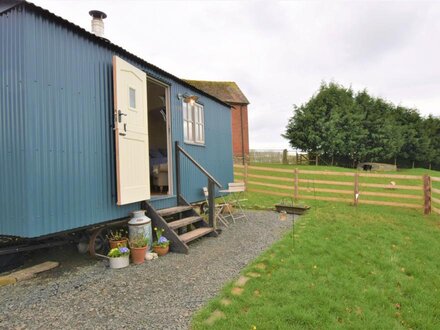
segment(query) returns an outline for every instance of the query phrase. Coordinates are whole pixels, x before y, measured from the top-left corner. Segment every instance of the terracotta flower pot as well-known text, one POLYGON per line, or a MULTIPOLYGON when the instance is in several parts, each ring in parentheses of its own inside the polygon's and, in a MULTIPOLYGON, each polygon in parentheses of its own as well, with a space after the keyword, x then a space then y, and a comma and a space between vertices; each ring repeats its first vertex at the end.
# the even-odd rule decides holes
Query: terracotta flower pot
POLYGON ((130 249, 131 253, 132 260, 134 264, 140 264, 144 263, 145 259, 146 252, 148 248, 148 246, 144 246, 146 247, 137 248, 133 247, 130 249))
POLYGON ((163 247, 157 246, 153 246, 153 251, 159 255, 157 256, 162 256, 167 254, 169 250, 169 246, 163 247))
POLYGON ((123 239, 117 241, 111 240, 109 240, 110 249, 112 249, 116 248, 120 246, 123 247, 127 247, 128 243, 128 239, 127 238, 123 238, 123 239))

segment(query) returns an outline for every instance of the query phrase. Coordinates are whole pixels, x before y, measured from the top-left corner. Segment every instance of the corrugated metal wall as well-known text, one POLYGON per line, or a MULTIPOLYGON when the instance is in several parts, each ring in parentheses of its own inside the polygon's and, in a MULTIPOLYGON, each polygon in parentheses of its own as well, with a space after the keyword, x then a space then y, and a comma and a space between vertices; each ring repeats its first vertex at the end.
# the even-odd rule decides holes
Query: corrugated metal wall
POLYGON ((124 217, 132 210, 139 208, 138 204, 117 207, 115 203, 116 199, 113 133, 111 129, 113 106, 111 52, 41 16, 30 13, 25 13, 25 38, 26 50, 24 56, 26 67, 26 136, 28 157, 27 168, 28 192, 28 205, 31 211, 31 221, 27 235, 36 236, 70 229, 124 217))
MULTIPOLYGON (((114 151, 112 125, 113 99, 112 88, 112 56, 116 53, 108 47, 104 47, 32 11, 14 12, 0 18, 1 24, 2 68, 15 68, 8 78, 15 82, 15 92, 10 92, 2 74, 2 114, 5 118, 0 125, 13 125, 2 128, 1 137, 2 176, 12 170, 6 185, 2 184, 0 201, 7 214, 1 214, 0 233, 5 234, 32 237, 39 236, 124 217, 131 211, 140 208, 138 203, 119 207, 116 204, 114 151), (21 73, 22 80, 14 76, 21 73), (4 51, 5 44, 10 46, 4 51), (5 98, 4 94, 12 95, 5 98)), ((205 107, 206 147, 181 144, 217 178, 224 183, 232 180, 232 152, 230 118, 230 110, 207 97, 199 96, 205 107)), ((172 139, 183 140, 182 107, 176 93, 189 91, 178 84, 120 54, 116 54, 144 70, 149 75, 171 85, 172 139)), ((182 187, 185 198, 191 201, 202 200, 201 187, 206 185, 206 181, 193 166, 184 162, 182 168, 182 187)), ((157 208, 169 207, 175 204, 175 199, 153 201, 157 208)))
MULTIPOLYGON (((179 142, 183 148, 218 180, 227 189, 227 183, 233 181, 233 175, 232 170, 233 166, 232 151, 231 115, 230 110, 224 107, 220 107, 217 103, 206 97, 199 95, 199 103, 204 104, 205 124, 205 146, 200 146, 179 142)), ((187 158, 181 155, 181 177, 182 193, 184 198, 192 202, 204 199, 202 188, 207 186, 207 179, 187 158)), ((173 107, 173 118, 174 138, 183 142, 183 120, 182 101, 178 100, 176 96, 179 93, 194 93, 176 84, 176 88, 172 88, 173 96, 172 95, 173 107)))
POLYGON ((26 157, 25 152, 25 134, 24 77, 24 70, 23 58, 17 55, 24 51, 23 38, 23 22, 21 18, 21 13, 16 10, 13 10, 6 15, 0 17, 0 197, 0 212, 1 216, 0 227, 0 233, 26 232, 28 214, 26 190, 27 182, 25 176, 26 157))

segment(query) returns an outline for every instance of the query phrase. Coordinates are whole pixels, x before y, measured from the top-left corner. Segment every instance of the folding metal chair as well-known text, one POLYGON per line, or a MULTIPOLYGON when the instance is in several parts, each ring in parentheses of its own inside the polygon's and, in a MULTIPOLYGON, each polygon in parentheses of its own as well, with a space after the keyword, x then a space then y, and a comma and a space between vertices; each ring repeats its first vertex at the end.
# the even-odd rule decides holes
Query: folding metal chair
POLYGON ((245 184, 244 182, 236 182, 234 183, 229 183, 228 186, 228 191, 231 195, 232 198, 230 200, 233 205, 237 210, 238 215, 234 215, 234 219, 236 219, 245 218, 247 221, 248 219, 242 207, 241 202, 248 200, 244 198, 244 193, 246 189, 245 184))
MULTIPOLYGON (((226 226, 224 227, 229 227, 228 223, 226 219, 222 214, 224 210, 227 205, 222 203, 217 203, 215 204, 215 208, 214 217, 215 227, 217 227, 217 219, 218 219, 226 226)), ((203 191, 205 198, 206 204, 208 207, 212 207, 209 204, 209 193, 207 187, 203 187, 203 191)))

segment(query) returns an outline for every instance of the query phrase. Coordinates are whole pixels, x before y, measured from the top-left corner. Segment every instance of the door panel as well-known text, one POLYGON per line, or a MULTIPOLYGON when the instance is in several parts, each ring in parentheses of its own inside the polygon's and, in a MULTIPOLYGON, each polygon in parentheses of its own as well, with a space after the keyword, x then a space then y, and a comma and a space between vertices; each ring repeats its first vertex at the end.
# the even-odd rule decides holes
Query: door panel
POLYGON ((117 186, 118 199, 117 204, 122 205, 145 200, 150 199, 149 164, 148 129, 147 88, 147 77, 145 73, 118 57, 113 55, 114 93, 115 139, 116 145, 116 164, 117 186))

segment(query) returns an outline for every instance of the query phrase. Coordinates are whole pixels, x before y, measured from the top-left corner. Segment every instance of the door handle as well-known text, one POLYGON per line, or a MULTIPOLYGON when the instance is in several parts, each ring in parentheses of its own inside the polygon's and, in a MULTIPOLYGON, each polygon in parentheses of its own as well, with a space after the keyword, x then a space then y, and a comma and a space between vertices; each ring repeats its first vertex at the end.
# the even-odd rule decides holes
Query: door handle
POLYGON ((122 112, 121 110, 118 110, 118 122, 121 122, 122 120, 122 116, 127 116, 127 114, 122 112))

